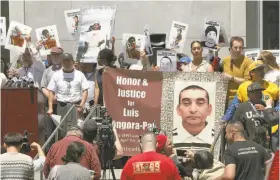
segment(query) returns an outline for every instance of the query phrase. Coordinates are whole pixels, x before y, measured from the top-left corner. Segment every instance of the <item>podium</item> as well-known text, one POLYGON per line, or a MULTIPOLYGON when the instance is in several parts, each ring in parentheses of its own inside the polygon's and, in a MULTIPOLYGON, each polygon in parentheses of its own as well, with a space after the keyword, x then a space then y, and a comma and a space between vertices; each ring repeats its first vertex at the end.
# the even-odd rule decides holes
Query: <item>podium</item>
MULTIPOLYGON (((45 113, 44 108, 45 100, 43 94, 36 88, 11 88, 7 89, 1 89, 1 142, 4 142, 4 136, 9 132, 17 132, 23 134, 26 129, 28 133, 31 133, 31 136, 29 136, 29 143, 36 142, 42 146, 45 141, 45 113)), ((28 155, 35 157, 37 152, 32 152, 28 155)))

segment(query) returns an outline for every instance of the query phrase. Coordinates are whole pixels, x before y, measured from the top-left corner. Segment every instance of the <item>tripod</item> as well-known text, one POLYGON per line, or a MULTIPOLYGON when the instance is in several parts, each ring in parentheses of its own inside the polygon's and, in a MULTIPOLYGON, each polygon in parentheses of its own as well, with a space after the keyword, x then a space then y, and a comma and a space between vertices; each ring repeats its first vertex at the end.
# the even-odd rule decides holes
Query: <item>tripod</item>
POLYGON ((102 179, 104 180, 108 180, 106 178, 106 174, 107 166, 109 170, 110 169, 113 179, 114 180, 116 180, 115 174, 113 168, 113 162, 112 158, 107 159, 106 156, 107 155, 109 154, 106 154, 105 149, 111 149, 111 147, 105 147, 103 143, 102 145, 99 146, 99 150, 101 158, 100 158, 103 171, 102 179))

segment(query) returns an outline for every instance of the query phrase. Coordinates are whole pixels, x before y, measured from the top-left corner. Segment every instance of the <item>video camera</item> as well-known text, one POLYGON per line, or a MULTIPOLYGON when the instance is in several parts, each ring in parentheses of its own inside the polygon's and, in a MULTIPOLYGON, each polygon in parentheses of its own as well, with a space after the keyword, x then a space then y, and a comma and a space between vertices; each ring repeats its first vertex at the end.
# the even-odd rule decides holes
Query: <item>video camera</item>
POLYGON ((106 165, 108 161, 113 160, 114 157, 116 152, 115 141, 116 140, 113 129, 112 121, 112 117, 110 117, 105 107, 102 107, 100 111, 100 117, 96 119, 96 121, 98 124, 97 143, 99 147, 101 158, 102 159, 101 162, 102 167, 105 168, 105 163, 106 165))
POLYGON ((30 144, 28 139, 30 135, 33 135, 27 132, 29 131, 25 130, 23 136, 23 140, 22 147, 20 151, 21 153, 25 154, 30 152, 31 150, 30 144))

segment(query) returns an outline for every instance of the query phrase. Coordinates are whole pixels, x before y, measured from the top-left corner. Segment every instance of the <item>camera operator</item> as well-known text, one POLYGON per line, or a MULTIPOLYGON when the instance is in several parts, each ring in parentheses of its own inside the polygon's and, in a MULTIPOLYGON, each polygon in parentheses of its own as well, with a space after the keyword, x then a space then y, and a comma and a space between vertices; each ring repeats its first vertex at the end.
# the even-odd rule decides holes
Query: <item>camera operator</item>
POLYGON ((4 138, 4 146, 7 152, 5 153, 0 155, 1 175, 1 179, 26 179, 33 180, 34 178, 34 167, 32 159, 30 156, 20 153, 24 141, 24 137, 19 133, 7 133, 4 138))
MULTIPOLYGON (((83 139, 93 145, 97 152, 98 154, 98 146, 96 143, 97 136, 98 132, 98 125, 95 120, 91 119, 89 119, 83 124, 82 129, 83 135, 83 139)), ((117 132, 115 127, 113 127, 114 137, 115 141, 114 143, 116 151, 114 158, 114 160, 117 159, 121 158, 123 154, 123 147, 122 147, 118 137, 117 132)))

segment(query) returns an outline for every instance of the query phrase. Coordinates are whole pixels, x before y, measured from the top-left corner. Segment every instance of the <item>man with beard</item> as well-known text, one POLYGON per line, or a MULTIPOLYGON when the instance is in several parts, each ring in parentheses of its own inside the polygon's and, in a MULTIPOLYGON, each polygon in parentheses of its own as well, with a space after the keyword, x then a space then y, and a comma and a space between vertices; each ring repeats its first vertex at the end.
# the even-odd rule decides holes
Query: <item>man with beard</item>
POLYGON ((226 180, 230 179, 239 180, 264 180, 264 167, 266 163, 269 159, 269 156, 264 147, 261 146, 261 145, 249 140, 246 140, 244 136, 244 129, 243 124, 237 121, 233 121, 228 124, 226 128, 226 138, 230 145, 225 153, 225 171, 223 175, 214 180, 226 180))

